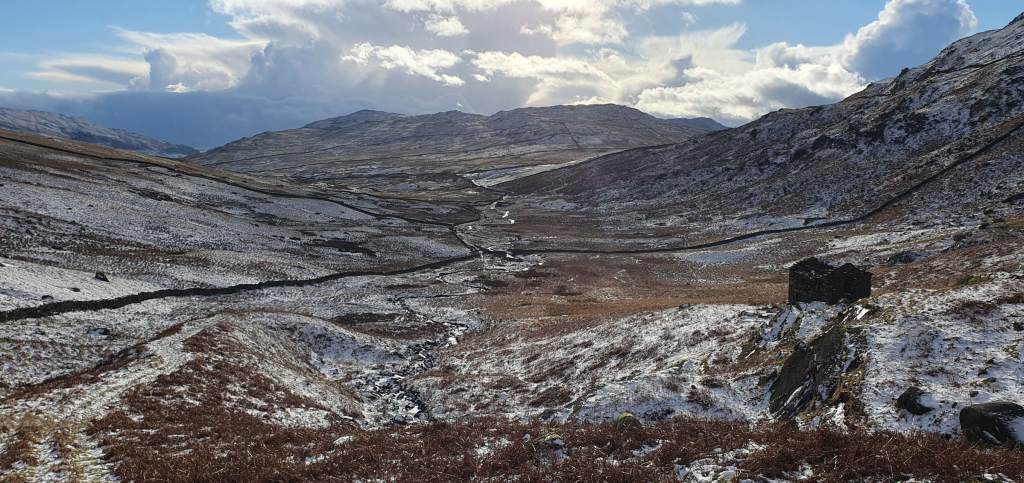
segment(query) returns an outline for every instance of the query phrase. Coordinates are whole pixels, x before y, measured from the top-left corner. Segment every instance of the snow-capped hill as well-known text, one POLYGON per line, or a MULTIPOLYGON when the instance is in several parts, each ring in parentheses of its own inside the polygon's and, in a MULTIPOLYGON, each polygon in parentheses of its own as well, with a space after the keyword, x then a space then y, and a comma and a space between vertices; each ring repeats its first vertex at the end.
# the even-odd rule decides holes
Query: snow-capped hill
MULTIPOLYGON (((315 122, 298 129, 267 133, 240 140, 190 158, 195 163, 248 173, 263 173, 310 181, 344 184, 348 187, 406 193, 420 191, 449 197, 454 193, 475 191, 479 186, 470 182, 486 172, 511 169, 543 169, 636 147, 672 144, 708 132, 655 118, 635 109, 614 105, 588 105, 514 109, 486 116, 453 111, 424 115, 410 116, 365 110, 348 115, 315 122)), ((500 176, 519 176, 503 172, 500 176)))
POLYGON ((176 158, 196 154, 200 151, 188 146, 172 144, 122 130, 102 126, 79 118, 41 111, 26 111, 0 108, 0 128, 15 131, 56 138, 87 142, 159 157, 176 158))
POLYGON ((345 116, 341 116, 317 121, 304 126, 304 128, 321 129, 342 129, 354 125, 367 122, 382 122, 405 117, 404 115, 364 109, 345 116))
POLYGON ((1024 191, 1024 161, 1020 144, 1024 115, 1024 22, 1016 21, 1000 31, 985 32, 955 43, 928 64, 881 81, 835 105, 773 112, 745 126, 685 141, 673 146, 632 150, 502 185, 518 193, 548 196, 548 203, 578 205, 601 211, 644 212, 670 226, 691 223, 698 229, 714 218, 733 219, 723 230, 746 232, 753 228, 777 228, 859 217, 904 197, 934 212, 942 208, 964 213, 983 212, 1024 191))

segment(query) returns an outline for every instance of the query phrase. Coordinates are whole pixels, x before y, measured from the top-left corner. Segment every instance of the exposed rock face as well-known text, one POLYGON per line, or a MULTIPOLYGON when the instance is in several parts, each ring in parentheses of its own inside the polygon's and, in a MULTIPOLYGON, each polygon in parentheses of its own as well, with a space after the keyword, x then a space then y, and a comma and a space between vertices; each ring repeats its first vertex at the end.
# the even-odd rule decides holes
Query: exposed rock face
POLYGON ((929 395, 916 386, 912 386, 902 393, 899 397, 896 402, 897 407, 901 408, 914 415, 922 415, 934 410, 934 408, 927 405, 929 397, 929 395))
POLYGON ((846 337, 840 325, 834 327, 809 344, 802 344, 796 347, 793 353, 788 357, 779 371, 778 376, 770 389, 769 411, 783 420, 791 419, 809 406, 813 401, 831 398, 835 388, 834 379, 841 374, 849 356, 849 351, 845 343, 846 337))
POLYGON ((796 263, 790 269, 789 303, 822 301, 831 304, 835 304, 844 299, 852 301, 870 296, 871 288, 871 273, 860 269, 848 263, 838 267, 833 266, 812 257, 796 263))
POLYGON ((0 108, 0 129, 29 133, 51 137, 92 143, 149 155, 171 158, 183 157, 199 153, 196 149, 189 146, 168 143, 137 134, 96 124, 80 118, 66 116, 54 113, 39 111, 25 111, 0 108))
POLYGON ((1024 444, 1024 407, 1010 402, 991 402, 965 407, 960 413, 959 419, 965 436, 971 442, 986 442, 995 444, 1018 443, 1024 444))

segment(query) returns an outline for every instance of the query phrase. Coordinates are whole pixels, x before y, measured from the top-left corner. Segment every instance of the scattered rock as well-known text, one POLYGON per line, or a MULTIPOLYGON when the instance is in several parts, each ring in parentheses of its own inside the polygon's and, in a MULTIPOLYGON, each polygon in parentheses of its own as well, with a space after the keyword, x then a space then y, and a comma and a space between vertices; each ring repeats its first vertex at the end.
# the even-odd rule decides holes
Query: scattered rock
POLYGON ((965 483, 1001 483, 1007 481, 998 477, 1000 475, 984 474, 985 475, 975 476, 966 481, 965 483))
POLYGON ((969 442, 986 442, 995 444, 1024 443, 1024 407, 1014 403, 1006 402, 992 402, 968 406, 961 410, 959 417, 962 430, 969 442))
POLYGON ((87 333, 87 335, 95 337, 108 337, 111 333, 108 328, 91 328, 87 333))
POLYGON ((860 269, 849 263, 835 267, 812 257, 796 263, 790 268, 789 303, 794 305, 800 302, 809 302, 821 301, 831 304, 835 304, 844 299, 852 301, 871 296, 871 273, 860 269))
POLYGON ((45 295, 41 296, 41 298, 42 301, 50 301, 54 300, 54 297, 50 295, 45 295))
POLYGON ((76 287, 74 287, 70 288, 70 291, 73 292, 77 293, 81 292, 81 289, 76 287))
POLYGON ((97 271, 95 275, 94 279, 104 282, 109 282, 109 280, 106 275, 102 272, 97 271))
POLYGON ((1015 321, 1013 325, 1013 329, 1016 331, 1024 331, 1024 322, 1020 321, 1015 321))
POLYGON ((337 446, 356 440, 355 439, 357 438, 353 435, 346 435, 338 438, 332 443, 337 446))
POLYGON ((621 413, 616 420, 614 426, 617 431, 622 432, 634 430, 641 428, 642 424, 639 418, 628 412, 621 413))
POLYGON ((563 447, 565 444, 562 437, 556 433, 551 432, 544 436, 540 441, 541 444, 553 447, 563 447))
POLYGON ((931 401, 931 396, 916 386, 912 386, 902 393, 897 399, 896 403, 897 407, 915 415, 923 415, 936 409, 930 405, 931 401))
POLYGON ((886 259, 883 263, 886 265, 900 265, 912 263, 928 256, 928 254, 915 251, 904 251, 893 255, 886 259))

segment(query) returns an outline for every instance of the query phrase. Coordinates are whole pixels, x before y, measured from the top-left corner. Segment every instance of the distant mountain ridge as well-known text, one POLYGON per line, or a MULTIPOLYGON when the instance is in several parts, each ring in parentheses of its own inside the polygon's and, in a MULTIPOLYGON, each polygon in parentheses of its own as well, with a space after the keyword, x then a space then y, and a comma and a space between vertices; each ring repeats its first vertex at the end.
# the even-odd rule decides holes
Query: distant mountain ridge
POLYGON ((527 170, 546 169, 636 147, 674 144, 709 132, 657 118, 630 107, 607 104, 520 108, 487 116, 456 111, 413 116, 366 110, 339 117, 314 122, 297 129, 266 133, 243 139, 189 158, 191 162, 240 172, 269 174, 307 181, 333 183, 353 188, 406 193, 431 192, 448 197, 454 190, 473 191, 499 177, 519 176, 527 170))
POLYGON ((697 118, 679 118, 667 119, 665 120, 680 126, 703 130, 711 132, 715 132, 725 130, 729 128, 710 118, 702 117, 697 118))
POLYGON ((50 112, 29 110, 30 111, 0 108, 0 128, 4 129, 56 138, 87 142, 149 155, 170 158, 177 158, 197 154, 201 151, 189 146, 168 143, 119 129, 109 128, 80 118, 67 116, 50 112))

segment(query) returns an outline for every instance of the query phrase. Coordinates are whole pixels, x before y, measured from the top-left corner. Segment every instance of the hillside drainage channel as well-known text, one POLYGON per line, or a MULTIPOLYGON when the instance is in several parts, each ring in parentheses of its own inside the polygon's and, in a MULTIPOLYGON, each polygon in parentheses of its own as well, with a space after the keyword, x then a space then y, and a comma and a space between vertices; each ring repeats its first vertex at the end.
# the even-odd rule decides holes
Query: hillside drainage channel
POLYGON ((442 331, 433 339, 407 346, 399 357, 404 363, 390 368, 372 372, 361 379, 352 382, 352 386, 362 397, 367 407, 366 418, 362 423, 365 428, 376 428, 391 424, 405 424, 429 422, 434 419, 428 407, 417 392, 409 387, 406 380, 431 369, 434 365, 433 352, 438 349, 454 346, 468 329, 467 325, 446 321, 437 321, 416 312, 406 306, 406 309, 425 323, 436 323, 443 327, 442 331))

